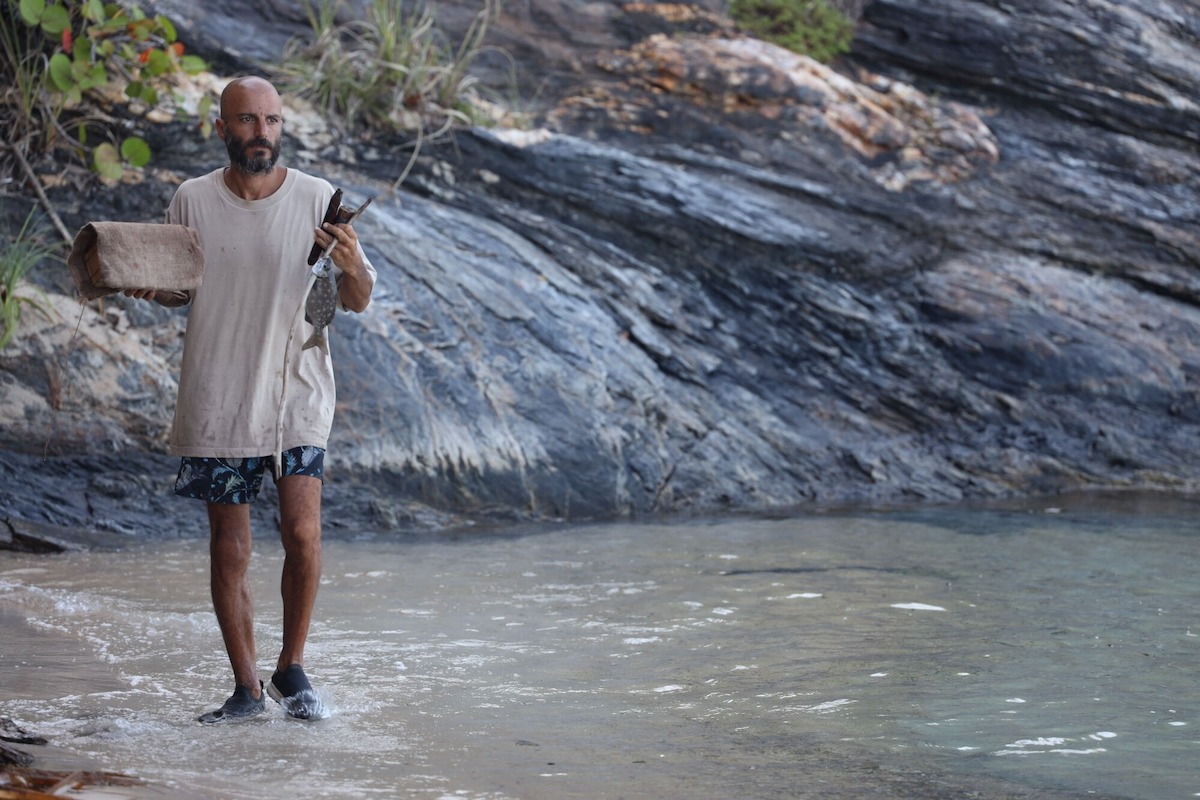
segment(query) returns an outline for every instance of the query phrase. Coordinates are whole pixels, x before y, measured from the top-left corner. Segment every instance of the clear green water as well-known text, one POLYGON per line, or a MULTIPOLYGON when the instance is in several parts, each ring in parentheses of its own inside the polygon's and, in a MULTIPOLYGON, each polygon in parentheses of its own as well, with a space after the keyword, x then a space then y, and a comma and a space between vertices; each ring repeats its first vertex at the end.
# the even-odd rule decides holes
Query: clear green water
MULTIPOLYGON (((326 543, 326 569, 307 659, 309 673, 335 711, 329 720, 305 725, 270 714, 241 725, 200 727, 194 717, 222 701, 232 688, 208 598, 206 543, 176 540, 123 552, 42 556, 0 554, 0 619, 6 642, 0 661, 0 714, 110 768, 213 798, 374 797, 488 798, 1073 797, 1183 798, 1200 796, 1200 589, 1195 518, 1189 503, 1086 499, 997 510, 938 509, 906 513, 834 513, 782 519, 594 526, 436 539, 364 538, 326 543)), ((266 673, 277 648, 279 547, 273 536, 262 534, 254 561, 261 667, 266 673)))

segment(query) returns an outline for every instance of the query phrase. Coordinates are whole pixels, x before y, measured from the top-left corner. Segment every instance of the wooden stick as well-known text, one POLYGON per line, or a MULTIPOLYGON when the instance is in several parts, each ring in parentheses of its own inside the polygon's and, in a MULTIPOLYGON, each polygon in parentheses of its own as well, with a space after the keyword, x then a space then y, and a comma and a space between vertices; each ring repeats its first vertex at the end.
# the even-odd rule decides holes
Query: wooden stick
POLYGON ((51 202, 45 192, 39 180, 18 146, 11 144, 6 144, 9 150, 13 153, 33 187, 41 203, 65 242, 69 246, 73 243, 73 238, 63 222, 56 212, 51 202))

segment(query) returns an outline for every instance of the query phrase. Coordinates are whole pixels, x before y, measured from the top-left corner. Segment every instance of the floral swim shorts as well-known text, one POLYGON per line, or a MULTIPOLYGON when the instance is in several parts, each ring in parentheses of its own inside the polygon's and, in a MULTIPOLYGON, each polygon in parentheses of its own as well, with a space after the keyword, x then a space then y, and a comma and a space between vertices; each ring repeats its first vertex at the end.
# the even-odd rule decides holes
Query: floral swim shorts
MULTIPOLYGON (((183 457, 175 486, 175 495, 218 504, 245 504, 254 502, 260 490, 264 473, 271 467, 273 475, 274 455, 247 458, 183 457)), ((313 446, 299 446, 283 452, 281 476, 305 476, 323 479, 323 464, 325 449, 313 446)))

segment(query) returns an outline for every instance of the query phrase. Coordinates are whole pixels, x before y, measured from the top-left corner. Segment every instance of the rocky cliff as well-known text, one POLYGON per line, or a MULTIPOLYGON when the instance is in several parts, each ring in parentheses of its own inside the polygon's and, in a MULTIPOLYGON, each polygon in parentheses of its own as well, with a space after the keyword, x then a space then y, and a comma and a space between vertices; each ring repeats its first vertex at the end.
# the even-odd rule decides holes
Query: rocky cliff
MULTIPOLYGON (((494 50, 475 65, 482 80, 503 92, 514 63, 529 125, 463 131, 450 143, 426 148, 397 193, 387 191, 408 160, 408 141, 340 141, 316 120, 292 127, 291 160, 376 203, 357 226, 381 278, 370 310, 334 322, 340 403, 331 449, 331 501, 345 526, 445 525, 451 514, 578 518, 679 511, 756 510, 818 503, 936 501, 1117 486, 1192 491, 1198 485, 1200 208, 1200 14, 1189 0, 953 0, 875 0, 867 5, 851 54, 830 68, 735 33, 715 2, 696 5, 535 0, 506 9, 489 34, 494 50)), ((87 310, 61 296, 57 323, 28 322, 20 342, 0 355, 2 517, 133 530, 162 523, 172 466, 161 454, 171 408, 183 315, 117 299, 87 310), (53 499, 30 485, 53 479, 53 499)), ((258 70, 304 29, 303 14, 289 3, 165 2, 151 4, 176 19, 184 39, 225 73, 258 70)), ((71 225, 99 218, 158 218, 177 180, 222 162, 220 146, 171 125, 154 133, 159 169, 125 191, 52 192, 71 225)), ((446 30, 462 31, 475 6, 458 2, 438 5, 446 30)))

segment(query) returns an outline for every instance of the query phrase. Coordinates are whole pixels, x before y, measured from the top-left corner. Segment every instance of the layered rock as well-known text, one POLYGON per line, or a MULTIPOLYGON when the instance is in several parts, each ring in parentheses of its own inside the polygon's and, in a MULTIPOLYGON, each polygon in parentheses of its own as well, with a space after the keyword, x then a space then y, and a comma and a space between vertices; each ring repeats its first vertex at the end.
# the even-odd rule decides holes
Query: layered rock
MULTIPOLYGON (((493 35, 521 57, 522 74, 546 77, 530 129, 464 131, 449 145, 427 148, 397 195, 386 192, 407 160, 406 143, 377 139, 351 152, 320 136, 288 144, 307 169, 328 175, 354 195, 380 195, 357 228, 382 278, 367 313, 337 318, 333 336, 341 400, 331 451, 333 470, 366 524, 409 524, 413 501, 450 511, 575 518, 654 512, 776 508, 809 503, 928 501, 1101 487, 1194 489, 1197 478, 1197 364, 1197 83, 1195 71, 1196 14, 1186 1, 1009 4, 878 0, 867 7, 851 57, 831 68, 739 35, 709 6, 534 3, 498 19, 493 35)), ((169 418, 180 317, 115 301, 134 324, 121 334, 112 380, 82 373, 79 393, 52 412, 51 389, 34 362, 63 356, 62 332, 29 337, 2 357, 6 417, 26 421, 6 430, 7 458, 51 426, 71 453, 89 449, 88 424, 104 431, 102 448, 156 453, 169 418), (83 386, 116 384, 146 403, 132 416, 83 386)), ((235 63, 270 57, 303 18, 283 13, 248 50, 220 52, 235 63)), ((237 15, 215 2, 180 25, 199 44, 219 41, 237 15)), ((220 160, 212 146, 169 153, 164 163, 181 177, 220 160)), ((89 337, 69 358, 95 361, 101 345, 89 337)), ((467 20, 467 5, 446 4, 447 20, 467 20)), ((493 80, 503 71, 484 61, 481 74, 493 80)), ((84 329, 106 324, 89 310, 84 329)))

